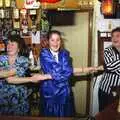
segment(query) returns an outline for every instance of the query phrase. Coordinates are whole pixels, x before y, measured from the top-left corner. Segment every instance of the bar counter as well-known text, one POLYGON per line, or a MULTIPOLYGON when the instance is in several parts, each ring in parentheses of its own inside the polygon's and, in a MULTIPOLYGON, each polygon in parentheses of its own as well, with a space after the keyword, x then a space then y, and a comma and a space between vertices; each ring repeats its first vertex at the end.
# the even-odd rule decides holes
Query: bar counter
POLYGON ((120 112, 119 114, 117 110, 118 106, 118 100, 117 100, 112 104, 110 105, 101 112, 100 111, 97 115, 96 113, 95 120, 120 120, 120 112))
MULTIPOLYGON (((100 111, 97 115, 96 113, 95 120, 120 120, 120 113, 117 112, 118 102, 119 101, 115 101, 114 103, 110 105, 101 112, 100 111)), ((0 116, 0 120, 89 120, 86 118, 57 118, 53 117, 55 118, 49 117, 50 118, 46 117, 36 117, 28 116, 30 117, 25 117, 21 116, 23 117, 19 116, 0 116)), ((94 119, 89 119, 92 120, 94 119)))
POLYGON ((11 116, 0 116, 0 120, 74 120, 74 118, 51 118, 53 117, 49 118, 45 117, 46 118, 40 117, 26 117, 14 116, 15 117, 11 116))

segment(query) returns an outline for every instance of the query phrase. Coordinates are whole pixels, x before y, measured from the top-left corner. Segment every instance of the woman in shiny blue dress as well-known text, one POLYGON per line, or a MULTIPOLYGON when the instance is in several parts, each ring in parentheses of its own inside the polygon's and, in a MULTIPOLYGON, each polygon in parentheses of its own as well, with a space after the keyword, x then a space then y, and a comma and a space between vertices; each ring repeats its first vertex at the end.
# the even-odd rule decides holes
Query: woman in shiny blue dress
POLYGON ((48 48, 43 48, 40 53, 40 61, 41 67, 44 73, 44 75, 39 75, 41 74, 35 75, 31 78, 36 81, 40 81, 40 94, 41 108, 42 114, 43 116, 52 117, 70 117, 74 115, 74 108, 71 93, 71 88, 69 82, 71 75, 72 77, 73 71, 73 69, 70 60, 69 52, 61 47, 63 42, 62 43, 61 33, 58 31, 50 31, 48 35, 48 48))

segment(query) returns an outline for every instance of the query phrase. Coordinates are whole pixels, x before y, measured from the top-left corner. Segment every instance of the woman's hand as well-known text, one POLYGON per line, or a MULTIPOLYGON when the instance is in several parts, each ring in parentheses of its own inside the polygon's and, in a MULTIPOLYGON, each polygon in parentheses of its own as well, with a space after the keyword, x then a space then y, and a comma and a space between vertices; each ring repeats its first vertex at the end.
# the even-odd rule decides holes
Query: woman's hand
POLYGON ((41 81, 49 79, 52 79, 51 75, 47 74, 35 74, 30 78, 31 80, 31 82, 36 82, 34 83, 41 81))
POLYGON ((88 67, 83 69, 83 71, 87 73, 87 72, 90 73, 91 73, 104 70, 103 66, 101 65, 102 66, 94 67, 88 67))
POLYGON ((103 65, 99 66, 98 65, 97 70, 104 70, 104 69, 103 65))
POLYGON ((16 70, 15 69, 11 69, 9 70, 0 70, 0 78, 5 78, 16 75, 16 70))
POLYGON ((73 72, 74 70, 74 75, 80 75, 80 73, 94 73, 95 72, 104 70, 103 66, 101 65, 102 66, 92 67, 88 67, 74 68, 73 72))
POLYGON ((9 83, 14 79, 16 78, 14 77, 9 77, 5 79, 7 80, 6 81, 9 83))
POLYGON ((44 80, 44 79, 43 75, 39 74, 35 74, 30 78, 31 80, 31 82, 35 82, 35 83, 40 81, 43 80, 44 80))
POLYGON ((6 81, 11 84, 17 84, 28 83, 32 82, 31 77, 24 77, 12 76, 14 77, 10 77, 6 78, 6 81))
POLYGON ((47 74, 43 75, 39 74, 35 74, 31 77, 21 77, 15 76, 6 78, 6 80, 8 83, 15 84, 19 84, 32 82, 33 83, 37 83, 43 80, 52 79, 51 75, 47 74))

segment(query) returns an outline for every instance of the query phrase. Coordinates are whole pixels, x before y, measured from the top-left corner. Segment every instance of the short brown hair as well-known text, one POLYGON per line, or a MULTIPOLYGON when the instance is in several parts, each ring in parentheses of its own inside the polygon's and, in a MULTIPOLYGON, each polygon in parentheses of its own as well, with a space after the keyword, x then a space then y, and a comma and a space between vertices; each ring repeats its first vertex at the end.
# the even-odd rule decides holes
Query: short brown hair
POLYGON ((116 27, 118 28, 113 29, 111 33, 112 36, 114 32, 120 32, 120 27, 116 27))

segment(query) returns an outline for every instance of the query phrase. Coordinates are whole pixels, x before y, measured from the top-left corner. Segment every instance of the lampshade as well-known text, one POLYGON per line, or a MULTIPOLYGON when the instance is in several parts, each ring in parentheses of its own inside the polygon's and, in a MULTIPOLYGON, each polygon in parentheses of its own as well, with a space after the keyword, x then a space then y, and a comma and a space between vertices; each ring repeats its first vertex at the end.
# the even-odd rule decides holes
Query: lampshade
POLYGON ((46 3, 44 2, 49 3, 55 3, 60 1, 62 0, 40 0, 41 3, 46 3))
POLYGON ((112 15, 114 11, 113 2, 113 0, 103 0, 102 3, 101 7, 102 13, 102 14, 107 15, 112 15))

